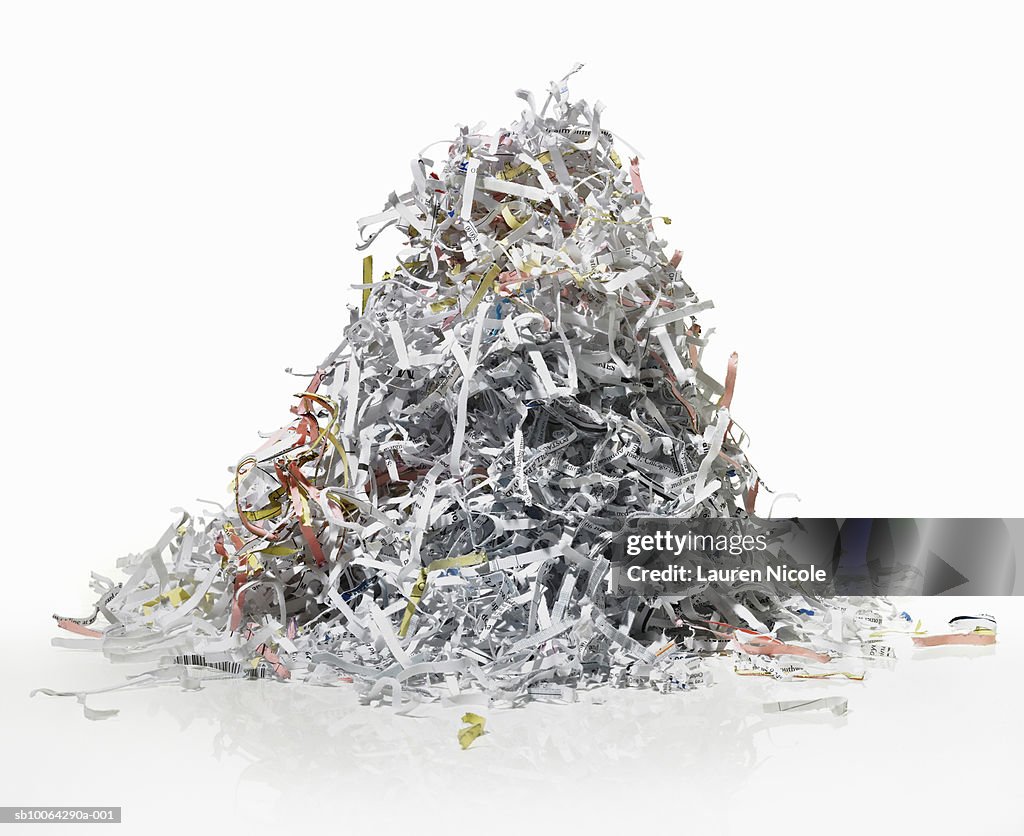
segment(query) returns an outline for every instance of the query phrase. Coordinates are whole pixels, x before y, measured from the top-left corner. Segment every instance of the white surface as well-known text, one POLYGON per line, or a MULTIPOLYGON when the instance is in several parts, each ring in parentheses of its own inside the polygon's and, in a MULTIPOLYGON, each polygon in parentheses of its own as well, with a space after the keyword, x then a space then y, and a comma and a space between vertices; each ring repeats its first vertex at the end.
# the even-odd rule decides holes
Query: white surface
MULTIPOLYGON (((752 457, 773 489, 798 491, 809 515, 997 516, 1021 513, 1021 394, 1015 376, 1022 294, 1021 7, 1011 3, 558 5, 533 8, 478 4, 447 11, 399 4, 281 6, 262 3, 10 3, 0 8, 0 260, 9 317, 3 332, 7 599, 2 613, 8 669, 0 692, 8 747, 0 803, 122 803, 130 832, 261 818, 273 799, 316 787, 323 823, 378 816, 435 831, 453 800, 482 806, 500 831, 527 819, 537 828, 550 807, 598 823, 706 820, 719 832, 784 824, 859 833, 860 822, 889 822, 912 832, 1009 832, 1021 733, 1012 698, 1020 684, 1022 617, 1018 601, 984 604, 1001 619, 995 656, 901 662, 897 671, 848 690, 853 711, 846 724, 743 730, 740 702, 759 698, 759 685, 673 701, 616 694, 605 707, 547 708, 491 717, 492 733, 466 754, 454 750, 454 724, 348 711, 351 700, 306 695, 293 706, 275 687, 196 695, 146 692, 118 699, 120 718, 94 725, 66 702, 25 698, 29 687, 98 685, 120 674, 95 658, 50 650, 50 611, 74 612, 88 602, 87 573, 148 545, 169 521, 169 507, 224 497, 228 465, 283 420, 300 380, 281 373, 286 364, 306 372, 339 341, 349 283, 360 280, 353 222, 409 183, 408 160, 430 141, 451 137, 454 122, 501 124, 519 115, 515 87, 536 89, 583 60, 573 93, 605 101, 607 124, 644 151, 643 177, 695 289, 717 301, 709 369, 741 352, 735 414, 753 438, 752 457), (255 730, 240 723, 245 714, 274 718, 255 730), (215 757, 218 730, 234 749, 215 757)), ((930 601, 942 618, 973 606, 930 601)))
POLYGON ((11 714, 2 804, 121 804, 127 832, 210 832, 247 823, 266 833, 276 826, 329 827, 334 832, 358 826, 404 826, 424 834, 480 831, 500 834, 552 829, 602 833, 651 825, 723 833, 824 833, 1019 834, 1019 760, 1024 734, 1018 715, 1024 667, 1024 619, 1018 599, 930 599, 901 602, 936 630, 958 612, 991 611, 1000 621, 997 646, 914 650, 900 636, 895 669, 870 668, 865 681, 780 683, 732 674, 723 664, 716 686, 668 697, 649 692, 595 689, 574 706, 537 705, 515 710, 484 710, 488 733, 463 752, 456 741, 462 709, 433 709, 418 717, 395 717, 389 709, 360 707, 350 688, 326 689, 270 682, 214 682, 197 694, 171 688, 93 697, 91 707, 122 709, 111 721, 88 722, 73 701, 24 696, 32 686, 77 687, 112 683, 121 673, 90 654, 47 649, 40 639, 28 643, 37 652, 15 670, 4 705, 11 714), (851 712, 843 719, 828 713, 764 714, 762 702, 828 695, 847 696, 851 712))

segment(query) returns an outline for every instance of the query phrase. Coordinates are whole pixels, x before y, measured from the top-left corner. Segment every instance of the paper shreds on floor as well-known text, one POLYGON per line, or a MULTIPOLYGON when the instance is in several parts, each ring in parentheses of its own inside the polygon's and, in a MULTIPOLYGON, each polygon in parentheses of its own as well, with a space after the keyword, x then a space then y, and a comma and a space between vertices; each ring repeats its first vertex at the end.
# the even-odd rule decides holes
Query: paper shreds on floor
POLYGON ((462 749, 466 749, 481 735, 485 733, 486 719, 474 713, 465 713, 462 718, 462 722, 468 725, 458 731, 458 739, 462 749))
POLYGON ((835 716, 842 716, 848 713, 848 699, 841 697, 828 697, 808 700, 790 700, 765 703, 763 707, 765 712, 770 713, 799 712, 825 710, 832 712, 835 716))
POLYGON ((673 691, 708 684, 707 654, 735 652, 746 671, 779 679, 861 675, 848 667, 867 654, 866 630, 905 625, 890 604, 872 599, 815 605, 784 586, 763 583, 652 600, 609 588, 605 547, 626 522, 642 517, 741 516, 752 511, 761 482, 745 451, 746 437, 730 412, 737 372, 736 354, 723 369, 704 370, 701 356, 710 332, 698 321, 713 304, 699 297, 679 272, 681 255, 662 240, 669 219, 653 214, 636 155, 621 157, 602 121, 602 105, 570 100, 565 79, 551 86, 540 109, 525 91, 523 116, 506 129, 460 128, 442 160, 414 159, 410 191, 391 194, 381 212, 358 222, 366 250, 387 227, 397 227, 409 242, 376 273, 369 257, 363 262, 362 309, 352 308, 341 344, 325 358, 292 408, 293 419, 237 464, 234 501, 213 516, 183 515, 148 551, 122 559, 123 583, 93 574, 98 601, 88 618, 58 618, 59 626, 78 635, 54 643, 97 646, 111 659, 153 660, 152 681, 195 682, 208 676, 354 682, 366 702, 381 700, 401 711, 437 699, 514 703, 528 698, 572 702, 578 688, 598 683, 673 691))
POLYGON ((956 616, 949 621, 950 632, 945 634, 913 637, 913 644, 917 647, 933 647, 951 645, 992 645, 996 644, 997 628, 996 618, 987 614, 956 616))

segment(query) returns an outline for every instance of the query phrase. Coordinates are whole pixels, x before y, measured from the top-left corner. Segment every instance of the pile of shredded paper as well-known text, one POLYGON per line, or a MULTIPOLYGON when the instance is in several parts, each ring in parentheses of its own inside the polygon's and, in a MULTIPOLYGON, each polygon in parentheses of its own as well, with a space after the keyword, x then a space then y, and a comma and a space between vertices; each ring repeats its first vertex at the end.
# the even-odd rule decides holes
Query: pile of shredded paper
POLYGON ((715 592, 697 585, 686 595, 646 599, 617 576, 604 552, 623 526, 639 517, 737 517, 752 513, 761 482, 747 455, 745 435, 729 412, 738 368, 733 354, 720 384, 701 364, 708 335, 697 320, 713 304, 694 293, 661 236, 670 219, 654 215, 635 157, 623 159, 602 123, 602 105, 570 100, 564 79, 550 86, 541 109, 526 91, 521 119, 489 133, 461 127, 442 160, 415 159, 411 190, 390 196, 381 212, 358 222, 364 250, 388 227, 396 226, 408 243, 380 276, 363 260, 362 308, 353 308, 342 342, 323 361, 291 410, 294 418, 236 465, 233 502, 212 515, 184 515, 146 552, 119 561, 127 579, 119 583, 93 573, 98 602, 89 618, 58 617, 59 626, 78 635, 55 643, 97 646, 111 659, 153 661, 153 678, 192 684, 207 676, 269 677, 325 683, 353 681, 366 702, 382 701, 402 710, 433 699, 511 703, 532 698, 572 701, 578 689, 600 683, 674 691, 708 683, 707 657, 732 653, 737 673, 785 678, 862 677, 863 660, 892 654, 879 640, 888 631, 914 632, 908 617, 880 598, 810 601, 790 587, 748 583, 715 592))

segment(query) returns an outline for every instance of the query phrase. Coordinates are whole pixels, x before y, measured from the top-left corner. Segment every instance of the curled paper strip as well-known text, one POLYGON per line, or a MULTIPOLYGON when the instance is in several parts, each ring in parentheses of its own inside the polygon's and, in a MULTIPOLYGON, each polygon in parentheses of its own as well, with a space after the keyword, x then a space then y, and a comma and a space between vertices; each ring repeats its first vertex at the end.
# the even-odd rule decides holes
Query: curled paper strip
POLYGON ((710 332, 698 322, 713 304, 696 293, 680 272, 681 255, 661 237, 668 219, 654 214, 636 154, 625 166, 602 119, 603 105, 571 100, 565 78, 551 86, 540 111, 530 93, 517 93, 527 106, 517 121, 496 130, 460 127, 442 160, 413 159, 411 187, 357 224, 366 250, 387 227, 400 230, 406 241, 380 274, 367 254, 341 343, 322 360, 291 408, 293 418, 235 465, 230 503, 209 515, 182 513, 149 550, 119 560, 123 582, 92 574, 97 603, 85 618, 58 617, 62 646, 97 648, 112 660, 152 660, 190 686, 207 676, 354 683, 366 703, 382 702, 403 713, 426 701, 574 701, 577 689, 600 683, 678 692, 710 683, 707 656, 732 653, 751 672, 782 678, 859 677, 834 665, 836 657, 866 658, 867 630, 904 626, 888 602, 865 598, 819 604, 783 583, 697 584, 685 594, 644 597, 622 586, 603 550, 627 523, 647 517, 741 517, 751 513, 764 485, 746 453, 748 438, 731 413, 740 367, 733 353, 720 384, 702 362, 710 332), (872 617, 845 624, 851 611, 872 617))
POLYGON ((481 735, 485 733, 486 719, 474 713, 465 713, 462 718, 462 722, 469 724, 458 731, 458 739, 462 749, 466 749, 481 735))

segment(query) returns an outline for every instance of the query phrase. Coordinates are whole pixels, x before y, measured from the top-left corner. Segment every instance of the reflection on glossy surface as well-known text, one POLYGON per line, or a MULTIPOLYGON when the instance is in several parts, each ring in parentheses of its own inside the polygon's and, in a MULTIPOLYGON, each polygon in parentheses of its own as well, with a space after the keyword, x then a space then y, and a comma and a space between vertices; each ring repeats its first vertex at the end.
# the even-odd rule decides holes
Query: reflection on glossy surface
POLYGON ((898 659, 866 661, 867 679, 784 682, 734 675, 727 660, 715 664, 716 684, 707 689, 664 696, 650 691, 595 689, 572 705, 531 704, 517 709, 420 706, 412 717, 395 716, 389 708, 361 706, 351 686, 325 688, 272 682, 207 681, 199 692, 182 692, 177 686, 104 694, 90 699, 97 709, 120 708, 117 718, 88 723, 73 700, 26 696, 36 686, 67 690, 108 686, 146 668, 137 665, 101 666, 91 654, 47 650, 46 639, 27 645, 6 686, 6 793, 13 803, 123 804, 126 832, 152 836, 218 832, 379 833, 397 826, 423 836, 435 834, 631 833, 638 829, 766 836, 823 829, 830 833, 1017 832, 1004 824, 1019 821, 1019 752, 1024 750, 1024 725, 1015 721, 1024 682, 1024 617, 1020 599, 936 599, 907 600, 900 605, 938 631, 958 612, 992 612, 1000 621, 996 646, 911 649, 909 636, 890 637, 898 659), (829 712, 765 714, 763 702, 837 696, 849 699, 849 714, 839 719, 829 712), (464 752, 456 739, 466 709, 485 715, 488 731, 464 752), (61 799, 52 794, 59 764, 61 799), (985 769, 963 769, 963 763, 984 763, 985 769), (882 781, 892 789, 879 804, 882 781))
POLYGON ((942 659, 977 659, 994 656, 998 651, 999 644, 992 645, 941 645, 933 647, 914 647, 910 655, 914 662, 942 659))
POLYGON ((351 686, 323 687, 267 681, 246 682, 212 681, 196 694, 162 694, 154 703, 185 727, 198 720, 214 720, 218 728, 210 746, 212 755, 242 755, 249 763, 238 779, 240 796, 271 794, 284 802, 291 786, 319 792, 341 780, 375 778, 374 797, 376 803, 407 802, 410 785, 428 794, 450 787, 447 777, 463 773, 468 766, 521 787, 582 782, 592 791, 603 786, 614 792, 627 776, 648 773, 713 784, 732 781, 756 771, 765 758, 760 744, 770 741, 771 731, 782 728, 841 729, 848 720, 828 712, 766 714, 761 703, 775 699, 849 693, 858 683, 823 682, 781 683, 736 677, 726 659, 720 662, 717 684, 701 690, 665 696, 648 690, 597 688, 581 694, 579 702, 569 705, 532 703, 519 708, 474 708, 487 716, 487 733, 464 752, 455 738, 465 706, 425 705, 409 716, 395 716, 389 709, 360 705, 351 686))

